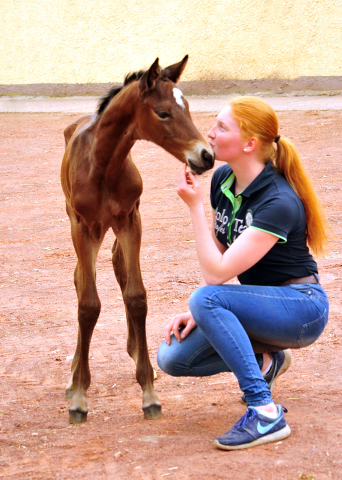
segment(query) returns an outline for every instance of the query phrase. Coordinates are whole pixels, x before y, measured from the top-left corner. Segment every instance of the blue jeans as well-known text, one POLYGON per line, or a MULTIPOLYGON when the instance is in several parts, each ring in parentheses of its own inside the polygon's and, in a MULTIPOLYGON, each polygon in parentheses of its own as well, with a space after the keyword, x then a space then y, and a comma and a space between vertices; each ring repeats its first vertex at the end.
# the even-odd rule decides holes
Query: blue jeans
POLYGON ((197 289, 190 296, 189 307, 197 326, 180 344, 172 334, 171 346, 163 342, 158 351, 157 360, 159 367, 168 374, 175 376, 205 376, 223 372, 233 372, 236 377, 249 405, 253 406, 264 405, 272 402, 270 390, 260 371, 260 357, 258 362, 255 353, 268 352, 306 347, 314 342, 322 333, 328 320, 329 302, 324 289, 318 284, 292 284, 285 286, 273 287, 265 286, 233 285, 206 286, 197 289))

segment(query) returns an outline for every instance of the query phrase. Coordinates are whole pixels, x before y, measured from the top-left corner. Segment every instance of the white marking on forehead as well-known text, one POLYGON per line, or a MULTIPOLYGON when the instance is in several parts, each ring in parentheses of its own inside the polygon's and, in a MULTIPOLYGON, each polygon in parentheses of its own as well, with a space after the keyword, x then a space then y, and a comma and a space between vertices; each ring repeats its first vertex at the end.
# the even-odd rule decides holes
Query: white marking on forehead
POLYGON ((182 91, 178 88, 174 87, 173 89, 173 93, 177 103, 180 106, 184 109, 185 109, 185 105, 183 101, 183 95, 182 91))

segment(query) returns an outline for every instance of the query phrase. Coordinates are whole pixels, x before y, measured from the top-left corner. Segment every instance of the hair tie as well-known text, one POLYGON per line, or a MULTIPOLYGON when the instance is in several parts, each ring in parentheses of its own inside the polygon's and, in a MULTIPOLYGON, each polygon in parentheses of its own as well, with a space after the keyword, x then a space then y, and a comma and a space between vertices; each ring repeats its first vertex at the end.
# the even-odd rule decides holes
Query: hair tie
POLYGON ((277 143, 278 143, 278 142, 281 137, 279 134, 275 139, 274 142, 277 143))

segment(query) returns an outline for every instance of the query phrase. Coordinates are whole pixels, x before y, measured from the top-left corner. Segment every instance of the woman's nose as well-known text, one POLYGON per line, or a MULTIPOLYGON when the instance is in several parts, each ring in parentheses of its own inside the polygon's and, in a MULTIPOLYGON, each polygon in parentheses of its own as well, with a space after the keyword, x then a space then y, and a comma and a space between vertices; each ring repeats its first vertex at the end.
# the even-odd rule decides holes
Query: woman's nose
POLYGON ((213 127, 209 130, 208 135, 209 138, 214 138, 214 127, 213 127))

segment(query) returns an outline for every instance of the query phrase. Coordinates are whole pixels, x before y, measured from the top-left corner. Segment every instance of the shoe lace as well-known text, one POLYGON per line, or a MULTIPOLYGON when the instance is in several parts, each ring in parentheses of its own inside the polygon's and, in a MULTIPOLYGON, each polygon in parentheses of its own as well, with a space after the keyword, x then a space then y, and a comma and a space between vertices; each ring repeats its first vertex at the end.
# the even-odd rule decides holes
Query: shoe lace
MULTIPOLYGON (((242 430, 245 425, 248 422, 246 421, 250 421, 253 422, 255 418, 257 415, 257 411, 253 408, 248 408, 246 413, 245 414, 235 425, 236 428, 242 430)), ((282 406, 282 409, 284 413, 287 413, 288 411, 286 407, 282 406)))
POLYGON ((244 416, 235 424, 236 428, 240 429, 241 430, 247 422, 248 420, 253 421, 257 414, 256 410, 251 408, 248 408, 248 409, 244 416))

